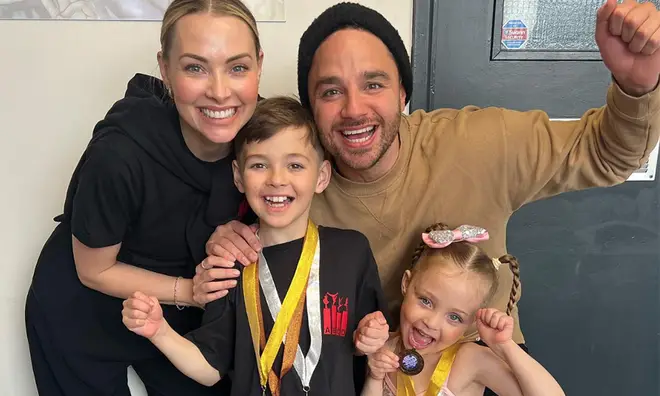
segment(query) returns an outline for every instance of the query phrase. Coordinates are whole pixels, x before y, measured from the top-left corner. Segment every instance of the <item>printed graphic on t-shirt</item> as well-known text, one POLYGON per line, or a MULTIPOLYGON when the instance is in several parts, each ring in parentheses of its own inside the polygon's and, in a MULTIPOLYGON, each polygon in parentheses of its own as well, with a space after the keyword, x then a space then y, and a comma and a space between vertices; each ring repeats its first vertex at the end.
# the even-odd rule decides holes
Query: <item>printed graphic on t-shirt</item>
POLYGON ((323 312, 323 323, 324 335, 345 336, 348 322, 348 297, 343 297, 336 293, 333 294, 326 292, 322 300, 324 305, 323 312))

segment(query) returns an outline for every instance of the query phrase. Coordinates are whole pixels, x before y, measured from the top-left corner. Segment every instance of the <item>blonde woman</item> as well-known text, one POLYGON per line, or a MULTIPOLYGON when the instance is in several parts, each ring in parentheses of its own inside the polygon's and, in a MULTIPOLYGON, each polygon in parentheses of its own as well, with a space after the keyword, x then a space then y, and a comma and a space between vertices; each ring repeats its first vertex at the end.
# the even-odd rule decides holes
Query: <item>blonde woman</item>
MULTIPOLYGON (((247 211, 243 196, 233 185, 231 165, 233 158, 231 142, 240 128, 250 119, 256 106, 263 54, 254 17, 239 0, 174 0, 165 12, 161 33, 161 49, 157 57, 163 80, 138 74, 129 82, 125 97, 116 103, 94 129, 93 136, 74 172, 66 197, 63 214, 56 219, 59 223, 41 251, 26 302, 26 324, 32 364, 40 396, 81 395, 129 395, 126 369, 131 364, 145 384, 150 395, 218 394, 218 390, 201 386, 176 370, 149 341, 128 331, 121 322, 122 301, 138 290, 154 295, 164 304, 164 314, 170 324, 183 334, 200 326, 202 312, 193 300, 192 281, 196 265, 205 259, 204 247, 215 226, 244 217, 247 211)), ((235 269, 217 269, 225 279, 224 288, 232 288, 238 274, 235 269)))

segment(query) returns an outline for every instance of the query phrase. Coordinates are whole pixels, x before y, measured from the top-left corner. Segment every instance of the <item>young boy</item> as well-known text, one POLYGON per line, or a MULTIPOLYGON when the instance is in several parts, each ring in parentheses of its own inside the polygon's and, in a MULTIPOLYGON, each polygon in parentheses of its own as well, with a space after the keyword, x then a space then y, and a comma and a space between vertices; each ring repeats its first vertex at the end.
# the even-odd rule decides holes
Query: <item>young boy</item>
MULTIPOLYGON (((355 395, 353 364, 354 356, 353 333, 362 318, 374 311, 387 312, 374 258, 366 237, 357 231, 315 226, 308 218, 313 195, 326 189, 331 173, 330 163, 325 159, 312 116, 295 99, 276 97, 259 102, 252 118, 239 133, 234 141, 236 156, 233 166, 235 183, 259 218, 258 236, 263 247, 259 262, 244 268, 235 288, 226 296, 207 305, 202 327, 184 336, 179 335, 167 325, 157 300, 138 292, 124 303, 123 321, 129 329, 151 340, 181 372, 199 382, 210 386, 232 371, 232 395, 355 395)), ((360 384, 364 378, 355 378, 360 384)))

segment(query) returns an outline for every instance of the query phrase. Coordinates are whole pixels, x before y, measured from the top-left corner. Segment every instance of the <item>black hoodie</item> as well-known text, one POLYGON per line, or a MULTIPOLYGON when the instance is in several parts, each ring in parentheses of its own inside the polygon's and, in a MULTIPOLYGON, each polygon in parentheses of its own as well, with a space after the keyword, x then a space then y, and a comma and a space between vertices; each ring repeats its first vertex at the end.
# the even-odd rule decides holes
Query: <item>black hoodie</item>
MULTIPOLYGON (((205 258, 205 245, 214 228, 233 219, 249 222, 244 216, 248 210, 243 196, 234 186, 231 165, 233 155, 213 163, 204 162, 196 158, 186 146, 181 133, 178 112, 166 93, 162 80, 137 73, 129 82, 124 98, 115 103, 103 119, 94 128, 92 137, 75 170, 67 191, 63 213, 54 220, 61 222, 40 254, 31 289, 50 323, 49 330, 77 343, 83 352, 121 359, 130 359, 145 355, 145 349, 155 352, 148 341, 129 332, 121 322, 122 300, 85 288, 77 278, 71 248, 71 233, 89 247, 109 246, 123 242, 117 260, 136 266, 174 276, 193 277, 195 265, 205 258)), ((174 306, 163 305, 164 313, 173 328, 183 333, 199 326, 202 311, 192 307, 179 312, 174 306)))
MULTIPOLYGON (((186 146, 181 133, 178 114, 173 103, 167 94, 161 80, 142 74, 136 74, 129 82, 124 98, 114 104, 103 120, 98 123, 94 129, 89 146, 111 134, 119 133, 127 137, 152 160, 158 163, 183 183, 202 193, 198 198, 196 216, 190 218, 186 230, 186 236, 193 259, 197 264, 206 257, 204 250, 206 242, 215 227, 242 216, 247 212, 244 205, 239 209, 243 196, 235 187, 231 170, 231 162, 234 158, 233 151, 230 156, 215 163, 205 163, 193 156, 186 146)), ((84 163, 86 156, 83 154, 70 183, 65 202, 64 213, 58 220, 71 220, 73 199, 76 192, 78 171, 84 163)))

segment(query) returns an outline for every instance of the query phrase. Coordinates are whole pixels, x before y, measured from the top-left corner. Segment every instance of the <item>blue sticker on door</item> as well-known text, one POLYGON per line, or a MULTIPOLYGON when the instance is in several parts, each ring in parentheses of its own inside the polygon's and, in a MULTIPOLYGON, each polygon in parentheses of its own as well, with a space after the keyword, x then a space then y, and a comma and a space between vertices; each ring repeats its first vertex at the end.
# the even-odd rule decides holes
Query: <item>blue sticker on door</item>
POLYGON ((512 19, 505 23, 502 28, 502 44, 508 49, 521 49, 527 41, 528 37, 528 29, 522 20, 518 19, 512 19))

